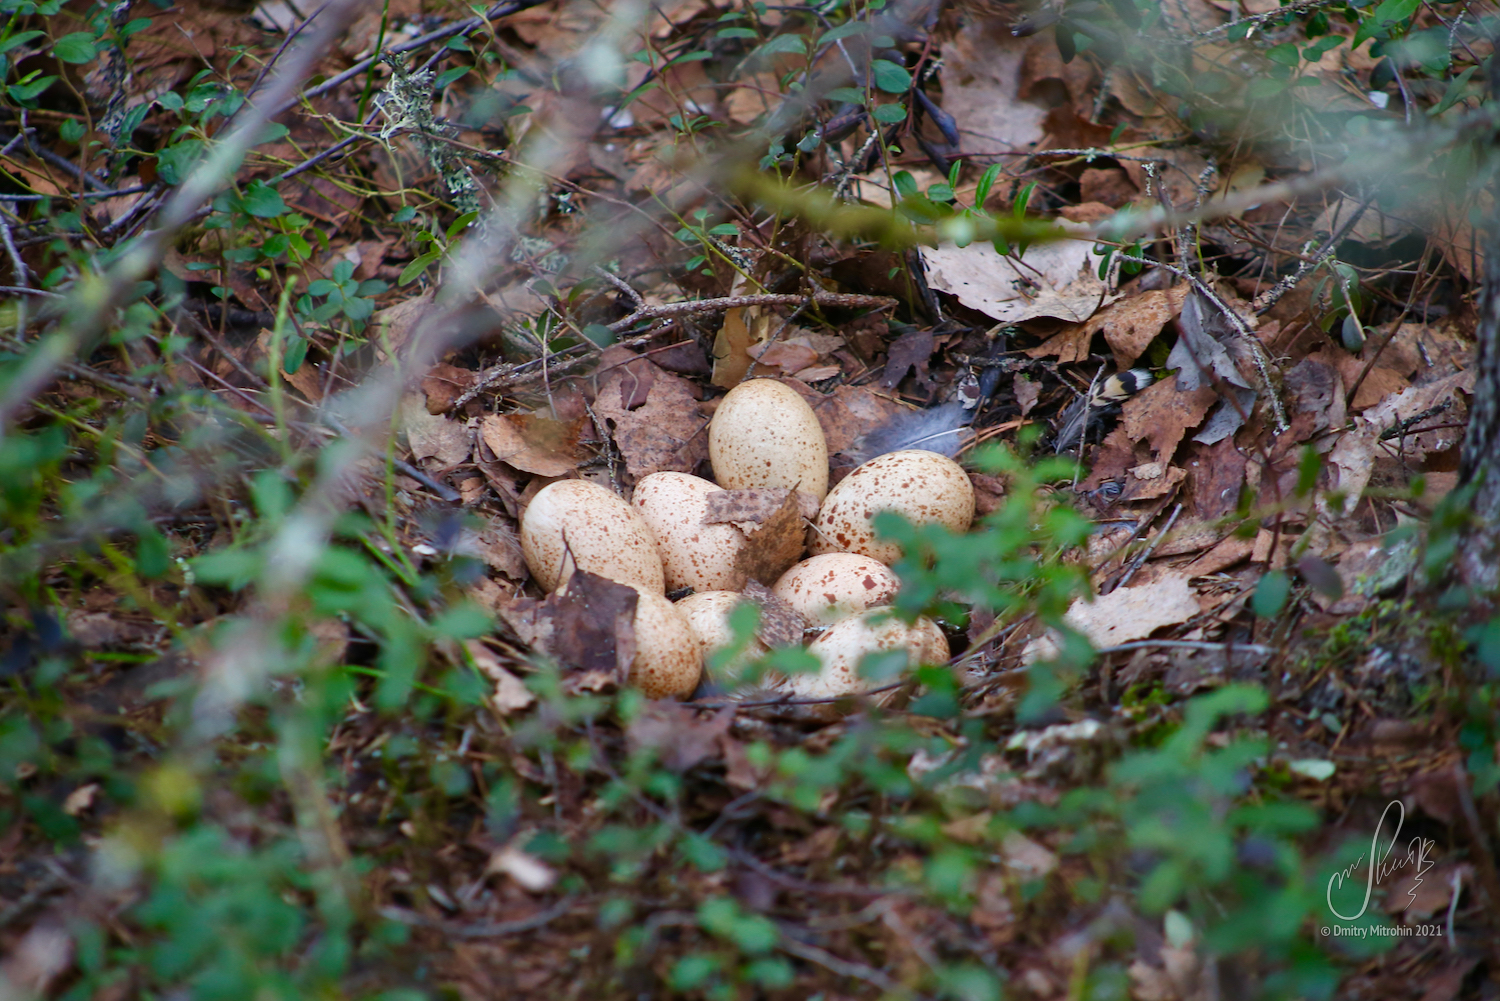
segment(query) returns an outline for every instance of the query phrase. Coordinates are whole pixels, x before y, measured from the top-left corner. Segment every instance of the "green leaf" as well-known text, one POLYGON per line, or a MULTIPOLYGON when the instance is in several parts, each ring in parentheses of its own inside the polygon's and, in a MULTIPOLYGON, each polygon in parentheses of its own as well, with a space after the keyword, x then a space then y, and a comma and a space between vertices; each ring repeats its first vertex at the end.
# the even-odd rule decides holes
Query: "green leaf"
POLYGON ((1246 90, 1246 95, 1252 100, 1269 98, 1281 93, 1287 87, 1287 81, 1268 78, 1259 78, 1251 81, 1246 90))
POLYGON ((824 96, 827 100, 845 103, 863 104, 865 100, 865 94, 862 89, 851 87, 840 87, 828 91, 824 96))
POLYGON ((614 343, 617 339, 616 335, 606 326, 596 323, 591 323, 584 327, 581 333, 588 340, 600 348, 606 347, 614 343))
POLYGON ((471 67, 467 66, 457 66, 445 71, 436 78, 434 84, 435 90, 442 90, 468 73, 471 67))
POLYGON ((1359 28, 1351 42, 1351 47, 1356 48, 1366 39, 1378 37, 1389 37, 1391 30, 1414 14, 1422 0, 1385 0, 1370 14, 1361 20, 1359 28))
POLYGON ((764 59, 770 56, 780 54, 789 54, 804 55, 806 51, 806 39, 801 35, 789 33, 774 37, 758 48, 752 55, 752 59, 764 59))
POLYGON ((475 210, 461 215, 446 229, 445 236, 447 242, 451 243, 471 224, 477 219, 479 213, 475 210))
POLYGON ((0 54, 8 52, 37 38, 44 36, 45 32, 38 30, 20 32, 0 42, 0 54))
POLYGON ((1024 219, 1030 198, 1038 182, 1033 181, 1022 188, 1012 206, 1012 215, 1016 220, 1024 219))
POLYGON ((199 139, 185 139, 156 153, 158 176, 166 183, 172 185, 180 185, 204 153, 204 143, 199 139))
POLYGON ((759 37, 758 33, 752 29, 743 27, 731 27, 718 30, 715 37, 722 38, 733 39, 737 38, 750 39, 754 39, 759 37))
POLYGON ((981 207, 988 198, 994 183, 1003 169, 1001 164, 996 163, 989 166, 984 172, 976 186, 975 201, 975 207, 981 207))
POLYGON ((195 577, 199 583, 226 587, 232 590, 239 590, 254 580, 262 564, 262 558, 259 553, 243 549, 224 549, 211 552, 189 561, 195 577))
POLYGON ((53 53, 61 61, 72 64, 81 64, 89 62, 97 58, 98 52, 95 42, 95 35, 91 32, 77 32, 63 36, 54 42, 53 53))
POLYGON ((64 141, 75 143, 79 142, 86 133, 85 127, 82 123, 72 119, 64 120, 60 128, 60 134, 64 141))
POLYGON ((1300 64, 1301 55, 1295 44, 1286 43, 1275 46, 1266 52, 1267 57, 1272 61, 1288 67, 1295 68, 1300 64))
POLYGON ((344 315, 351 320, 360 321, 366 320, 373 315, 375 304, 371 299, 357 297, 346 300, 343 309, 344 315))
POLYGON ((1463 96, 1465 88, 1472 77, 1479 68, 1478 66, 1472 66, 1459 74, 1450 81, 1439 104, 1429 111, 1429 115, 1439 115, 1450 108, 1463 96))
POLYGON ((13 99, 30 107, 34 106, 35 100, 57 80, 57 75, 47 75, 7 87, 7 91, 13 99))
POLYGON ((267 143, 279 141, 289 135, 290 131, 288 127, 278 122, 269 122, 263 127, 256 140, 254 145, 262 145, 267 143))
POLYGON ((911 77, 905 68, 889 60, 878 59, 872 62, 871 68, 874 82, 877 88, 887 93, 902 94, 909 90, 912 82, 911 77))
POLYGON ((288 375, 296 374, 304 362, 309 348, 309 340, 295 335, 287 344, 283 352, 282 363, 282 369, 288 375))
POLYGON ((433 635, 450 639, 468 639, 480 637, 492 631, 494 627, 494 618, 472 602, 466 601, 455 605, 434 618, 430 626, 433 635))
POLYGON ((287 212, 287 206, 277 191, 263 181, 255 180, 249 184, 240 200, 242 210, 252 216, 259 218, 275 218, 287 212))
POLYGON ((829 30, 819 37, 816 44, 820 48, 840 40, 867 32, 870 28, 869 23, 855 20, 847 22, 829 30))
POLYGON ((450 50, 466 52, 472 52, 472 47, 467 37, 463 34, 459 34, 449 39, 445 47, 450 50))
POLYGON ((442 252, 435 250, 426 253, 415 259, 405 267, 398 278, 398 285, 404 286, 412 282, 418 277, 435 261, 441 256, 442 252))
POLYGON ((1263 576, 1257 586, 1252 599, 1252 608, 1256 615, 1262 618, 1271 618, 1280 613, 1285 606, 1290 593, 1290 580, 1285 570, 1273 570, 1263 576))
POLYGON ((904 121, 907 115, 907 110, 904 104, 897 103, 878 106, 873 112, 874 119, 885 124, 895 124, 904 121))
POLYGON ((310 283, 307 290, 309 294, 317 296, 325 296, 335 291, 338 287, 336 283, 328 279, 318 279, 310 283))

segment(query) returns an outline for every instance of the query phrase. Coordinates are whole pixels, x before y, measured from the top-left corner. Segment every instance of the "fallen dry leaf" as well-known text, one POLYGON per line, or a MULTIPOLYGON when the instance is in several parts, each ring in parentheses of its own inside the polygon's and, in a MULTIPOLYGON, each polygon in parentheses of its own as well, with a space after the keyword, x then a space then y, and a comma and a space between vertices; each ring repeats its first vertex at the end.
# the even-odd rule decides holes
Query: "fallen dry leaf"
POLYGON ((732 388, 744 379, 754 359, 751 349, 764 343, 772 330, 771 324, 775 317, 764 314, 761 306, 731 308, 725 312, 722 324, 714 342, 712 384, 727 389, 732 388))
POLYGON ((627 471, 636 479, 661 471, 693 472, 701 461, 707 458, 707 419, 700 414, 697 400, 688 381, 657 368, 644 404, 630 409, 622 400, 622 388, 638 384, 634 375, 615 368, 606 377, 595 404, 595 413, 613 423, 615 442, 626 462, 627 471))
POLYGON ((1156 628, 1183 622, 1199 613, 1200 608, 1186 576, 1178 574, 1163 577, 1144 586, 1119 588, 1107 595, 1095 598, 1092 602, 1076 601, 1064 616, 1065 622, 1088 638, 1096 648, 1105 648, 1149 636, 1156 628))
POLYGON ((1170 462, 1188 431, 1200 424, 1218 396, 1210 386, 1201 386, 1191 391, 1181 390, 1176 373, 1150 386, 1126 401, 1122 409, 1121 427, 1132 441, 1147 441, 1152 447, 1154 458, 1161 462, 1170 462))
POLYGON ((514 847, 508 846, 494 853, 486 865, 486 874, 506 874, 528 891, 538 893, 550 889, 557 879, 557 873, 543 861, 514 847))
POLYGON ((478 640, 465 640, 464 645, 479 672, 495 684, 495 689, 490 698, 490 703, 499 715, 503 716, 528 708, 536 698, 518 677, 502 665, 498 657, 486 646, 478 640))
POLYGON ((489 520, 483 529, 463 528, 453 549, 455 553, 479 559, 487 565, 515 581, 524 581, 528 573, 519 541, 512 529, 496 520, 489 520))
POLYGON ((577 442, 585 424, 583 418, 565 422, 530 414, 489 415, 483 418, 480 427, 482 437, 497 459, 521 471, 547 477, 559 477, 571 473, 578 465, 577 442))
POLYGON ((969 20, 944 47, 941 74, 944 110, 952 117, 966 147, 972 142, 980 148, 1026 150, 1043 140, 1046 109, 1020 98, 1021 74, 1026 45, 993 21, 969 20))
MULTIPOLYGON (((1058 240, 1030 246, 1023 257, 1024 266, 1018 268, 1010 259, 1002 257, 989 243, 974 243, 962 248, 949 244, 921 250, 931 288, 955 295, 960 302, 1001 322, 1012 323, 1039 317, 1053 317, 1080 323, 1088 319, 1102 306, 1120 297, 1109 293, 1096 274, 1101 257, 1093 252, 1092 238, 1058 240)), ((1087 229, 1066 223, 1063 228, 1087 229)))
POLYGON ((808 622, 788 602, 775 595, 768 587, 753 579, 747 583, 743 593, 759 608, 760 614, 755 636, 770 649, 801 645, 808 622))
POLYGON ((401 408, 401 420, 413 458, 418 462, 432 457, 440 467, 449 468, 467 461, 472 449, 473 435, 465 423, 429 413, 424 401, 419 395, 411 394, 403 398, 401 408))
POLYGON ((565 591, 553 593, 543 600, 520 598, 499 605, 496 611, 527 645, 557 660, 564 670, 564 689, 571 692, 599 691, 625 683, 636 652, 634 621, 637 594, 634 588, 585 571, 575 571, 565 591))
POLYGON ((420 385, 425 397, 428 412, 435 415, 446 413, 453 405, 457 398, 473 386, 479 376, 472 370, 440 362, 432 367, 422 379, 420 385))
POLYGON ((705 524, 732 523, 747 535, 747 543, 735 555, 735 569, 750 579, 769 586, 800 559, 805 546, 807 513, 809 506, 816 515, 816 501, 808 495, 783 488, 754 488, 742 490, 717 491, 709 496, 705 524))
POLYGON ((648 704, 626 727, 626 741, 632 750, 647 748, 656 750, 662 765, 673 771, 684 772, 703 761, 716 756, 722 739, 726 737, 734 715, 733 708, 725 708, 707 719, 702 718, 699 711, 679 703, 656 701, 648 704))

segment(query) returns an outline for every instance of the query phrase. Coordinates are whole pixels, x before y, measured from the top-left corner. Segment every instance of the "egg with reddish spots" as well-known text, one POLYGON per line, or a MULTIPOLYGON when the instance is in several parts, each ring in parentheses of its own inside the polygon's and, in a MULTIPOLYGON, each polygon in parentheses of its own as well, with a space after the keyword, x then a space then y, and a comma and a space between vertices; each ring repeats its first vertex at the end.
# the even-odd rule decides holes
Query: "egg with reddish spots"
POLYGON ((667 591, 690 587, 696 591, 741 590, 746 582, 745 574, 735 567, 736 558, 748 540, 733 524, 704 524, 710 495, 724 492, 722 488, 702 478, 681 472, 657 472, 644 477, 636 486, 631 504, 651 530, 661 557, 667 591))
POLYGON ((920 664, 942 664, 949 659, 948 643, 940 628, 929 619, 921 618, 909 625, 881 607, 857 613, 834 624, 806 649, 820 661, 819 673, 788 675, 781 688, 795 698, 831 698, 862 693, 900 679, 903 673, 920 664), (905 657, 888 676, 871 679, 860 676, 859 667, 867 655, 901 651, 905 657))
POLYGON ((721 487, 732 489, 763 487, 793 488, 822 501, 828 490, 829 463, 827 445, 820 423, 811 407, 795 389, 771 379, 750 379, 733 388, 719 404, 709 425, 708 447, 715 478, 721 487))
POLYGON ((687 698, 695 691, 701 677, 703 660, 700 644, 685 618, 672 603, 660 594, 635 585, 638 595, 638 602, 634 621, 637 651, 632 663, 629 682, 649 698, 687 698))
MULTIPOLYGON (((635 646, 628 682, 650 699, 686 698, 694 692, 701 678, 702 656, 699 644, 686 620, 674 605, 659 593, 632 582, 624 581, 637 592, 637 602, 633 622, 635 646)), ((566 582, 559 593, 567 593, 566 582)))
POLYGON ((541 589, 551 592, 565 583, 577 567, 618 582, 641 586, 661 596, 665 589, 662 562, 651 530, 631 506, 607 488, 585 480, 570 479, 554 482, 537 493, 522 515, 519 538, 526 563, 541 589))
MULTIPOLYGON (((699 644, 705 664, 714 653, 733 646, 735 638, 730 620, 736 608, 749 600, 739 593, 725 590, 714 590, 695 593, 677 601, 674 606, 687 622, 699 644)), ((767 645, 752 634, 745 649, 721 668, 722 677, 715 679, 731 683, 737 682, 746 665, 769 651, 767 645)))
POLYGON ((877 539, 873 523, 875 515, 886 510, 900 515, 916 526, 939 524, 959 534, 968 531, 975 513, 975 493, 968 475, 957 462, 941 454, 923 450, 902 450, 881 455, 856 468, 831 490, 821 506, 815 524, 810 552, 816 555, 837 552, 857 553, 891 566, 902 556, 900 548, 894 541, 877 539))
POLYGON ((887 566, 872 558, 854 553, 839 552, 814 556, 793 566, 775 584, 772 591, 815 625, 830 625, 864 609, 892 604, 900 588, 900 580, 887 566))

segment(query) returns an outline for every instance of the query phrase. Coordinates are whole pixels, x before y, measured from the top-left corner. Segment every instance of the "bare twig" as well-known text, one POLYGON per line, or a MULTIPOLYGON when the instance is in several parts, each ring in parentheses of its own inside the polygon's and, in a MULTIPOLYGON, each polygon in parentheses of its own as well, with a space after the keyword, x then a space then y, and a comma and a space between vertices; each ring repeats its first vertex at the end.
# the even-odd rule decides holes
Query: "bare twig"
POLYGON ((1295 271, 1277 282, 1274 286, 1257 296, 1252 303, 1252 309, 1257 315, 1267 312, 1284 296, 1297 286, 1306 275, 1333 255, 1338 245, 1352 230, 1375 199, 1376 194, 1373 190, 1357 208, 1324 243, 1316 252, 1303 258, 1295 271))
POLYGON ((1126 586, 1139 568, 1147 560, 1163 538, 1169 533, 1183 509, 1183 505, 1179 503, 1175 507, 1165 526, 1144 548, 1121 578, 1115 589, 1126 586))
POLYGON ((802 942, 783 934, 778 943, 778 948, 820 966, 838 975, 860 980, 873 985, 893 995, 906 998, 919 997, 877 969, 866 965, 847 961, 821 948, 802 942))
POLYGON ((899 301, 891 297, 828 292, 814 289, 810 295, 764 293, 667 303, 640 308, 625 318, 609 325, 609 329, 618 332, 644 320, 667 318, 704 313, 722 312, 729 309, 756 306, 802 306, 810 301, 818 306, 841 308, 893 308, 899 301))
POLYGON ((577 896, 569 896, 527 918, 501 922, 485 922, 463 925, 457 925, 427 917, 407 909, 389 906, 380 908, 379 913, 385 918, 410 926, 424 927, 440 931, 446 935, 464 939, 478 939, 506 937, 536 930, 564 916, 580 905, 577 896))
POLYGON ((1269 655, 1276 653, 1275 648, 1260 644, 1223 642, 1225 643, 1162 639, 1146 639, 1116 645, 1099 649, 1095 652, 1100 655, 1131 651, 1139 649, 1166 648, 1173 648, 1199 650, 1210 652, 1242 652, 1269 655))

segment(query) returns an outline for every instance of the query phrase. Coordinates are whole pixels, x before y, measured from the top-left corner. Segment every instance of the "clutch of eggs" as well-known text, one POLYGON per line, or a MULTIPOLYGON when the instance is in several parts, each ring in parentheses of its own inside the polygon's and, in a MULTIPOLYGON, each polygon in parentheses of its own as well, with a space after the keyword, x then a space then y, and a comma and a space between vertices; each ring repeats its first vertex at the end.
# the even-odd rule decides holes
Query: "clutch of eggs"
MULTIPOLYGON (((815 412, 795 389, 771 379, 751 379, 735 387, 721 400, 708 429, 710 459, 717 484, 679 471, 655 473, 640 479, 629 504, 604 486, 583 480, 558 480, 538 492, 522 516, 520 536, 524 557, 539 587, 548 592, 565 586, 575 567, 636 587, 639 597, 635 623, 639 645, 630 680, 649 697, 689 697, 698 686, 705 657, 733 641, 728 621, 747 581, 736 559, 749 540, 735 525, 704 523, 710 495, 726 488, 785 487, 811 494, 822 502, 810 535, 810 556, 787 571, 771 590, 823 633, 807 647, 819 659, 820 672, 783 679, 780 690, 797 698, 835 698, 869 689, 856 668, 867 653, 906 651, 907 666, 948 660, 947 641, 938 627, 925 618, 908 625, 886 611, 900 586, 889 566, 902 555, 896 543, 876 538, 873 521, 882 510, 899 513, 915 525, 940 524, 957 533, 967 532, 974 518, 974 491, 966 472, 952 459, 937 453, 910 449, 888 453, 862 464, 829 491, 828 449, 815 412), (674 604, 661 596, 684 587, 696 592, 674 604)), ((743 665, 766 651, 764 645, 754 639, 725 671, 729 682, 743 665)))

